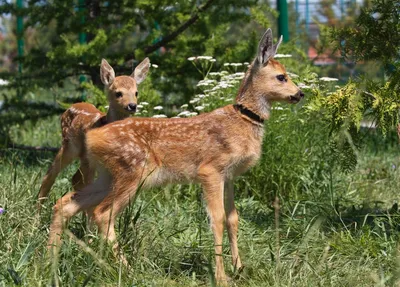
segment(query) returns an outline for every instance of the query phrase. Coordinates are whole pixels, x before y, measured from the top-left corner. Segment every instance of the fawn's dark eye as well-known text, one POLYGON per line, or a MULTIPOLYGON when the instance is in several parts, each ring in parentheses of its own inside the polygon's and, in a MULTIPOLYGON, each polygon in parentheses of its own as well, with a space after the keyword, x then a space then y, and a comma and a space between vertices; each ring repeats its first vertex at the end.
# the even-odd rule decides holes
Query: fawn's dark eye
POLYGON ((115 98, 121 98, 123 96, 122 92, 116 92, 115 96, 117 97, 115 98))
POLYGON ((279 81, 283 82, 287 82, 287 80, 285 76, 286 75, 280 74, 282 75, 277 75, 276 77, 279 81))
POLYGON ((135 94, 136 98, 138 97, 138 92, 137 90, 135 94))

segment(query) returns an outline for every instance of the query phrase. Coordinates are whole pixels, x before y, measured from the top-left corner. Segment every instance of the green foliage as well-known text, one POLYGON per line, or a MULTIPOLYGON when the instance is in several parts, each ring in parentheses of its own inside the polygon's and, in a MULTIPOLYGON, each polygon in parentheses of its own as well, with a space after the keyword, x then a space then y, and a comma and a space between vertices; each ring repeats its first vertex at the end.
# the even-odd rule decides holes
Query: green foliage
POLYGON ((326 119, 331 123, 329 125, 332 131, 347 130, 359 130, 362 120, 366 119, 379 128, 380 132, 384 135, 396 126, 399 121, 400 98, 396 90, 393 90, 390 82, 386 82, 384 85, 371 81, 366 80, 363 82, 358 82, 350 81, 344 86, 326 96, 318 90, 316 99, 309 107, 309 111, 316 111, 325 110, 326 119), (364 85, 364 90, 359 87, 364 85))
MULTIPOLYGON (((141 193, 135 203, 130 205, 120 217, 116 224, 118 239, 131 267, 126 269, 112 254, 111 248, 103 243, 94 228, 87 230, 85 217, 75 217, 69 224, 70 235, 65 234, 60 259, 56 268, 51 268, 51 263, 46 260, 46 243, 52 206, 60 196, 71 189, 69 180, 77 167, 72 166, 62 173, 57 180, 39 218, 33 211, 41 178, 53 158, 53 154, 16 151, 2 151, 0 158, 0 206, 6 210, 0 217, 0 286, 11 286, 20 282, 22 286, 49 285, 55 277, 63 285, 112 286, 189 286, 212 285, 213 241, 201 199, 199 187, 193 185, 159 189, 141 193)), ((351 199, 356 208, 350 213, 342 208, 337 215, 334 211, 330 201, 312 198, 286 201, 280 209, 279 230, 274 226, 274 213, 265 200, 244 196, 238 188, 236 204, 240 214, 239 236, 238 243, 243 262, 246 267, 242 273, 236 274, 230 263, 229 243, 225 233, 223 255, 227 273, 235 286, 276 286, 276 281, 282 286, 334 286, 351 284, 355 286, 394 285, 399 283, 398 225, 399 221, 398 214, 386 212, 386 207, 381 207, 381 214, 375 208, 358 213, 360 204, 389 197, 397 198, 400 180, 400 170, 391 168, 392 163, 399 163, 395 149, 373 156, 369 150, 362 150, 363 160, 356 173, 346 176, 334 175, 332 191, 333 198, 343 195, 338 184, 345 186, 346 196, 341 202, 351 199), (365 180, 378 183, 366 186, 365 180), (374 191, 374 186, 379 186, 379 190, 374 191)), ((245 178, 246 186, 253 186, 254 176, 249 174, 245 178)), ((381 147, 386 147, 379 136, 371 136, 371 140, 378 140, 381 147)), ((287 134, 285 129, 280 135, 287 134)))
POLYGON ((186 1, 173 1, 167 0, 155 1, 112 1, 86 0, 81 8, 73 1, 30 1, 25 9, 17 11, 15 7, 6 3, 0 4, 0 12, 14 14, 18 12, 26 17, 25 29, 35 31, 47 43, 30 46, 21 60, 24 68, 22 80, 16 81, 15 72, 3 72, 0 76, 10 81, 10 87, 23 87, 27 90, 31 90, 38 86, 62 85, 65 79, 83 74, 90 76, 94 85, 101 87, 98 72, 98 66, 102 57, 107 58, 112 65, 118 64, 116 68, 117 74, 130 72, 133 58, 135 63, 147 55, 162 68, 161 78, 154 78, 158 90, 174 99, 188 98, 192 89, 192 82, 197 76, 195 72, 187 72, 188 64, 185 58, 198 55, 211 54, 223 61, 235 58, 243 61, 254 52, 258 37, 254 30, 262 31, 270 23, 275 14, 269 6, 254 0, 238 1, 227 0, 221 1, 207 0, 197 4, 186 1), (85 33, 87 43, 82 45, 79 41, 79 33, 85 33))
POLYGON ((383 60, 385 64, 391 62, 398 57, 400 42, 400 13, 398 1, 373 0, 371 7, 363 8, 355 22, 355 27, 351 27, 340 29, 332 29, 332 37, 337 40, 337 48, 346 56, 350 56, 357 60, 383 60))
POLYGON ((367 95, 369 95, 374 99, 370 100, 371 104, 371 113, 374 118, 377 124, 380 128, 383 134, 385 134, 394 127, 398 125, 399 121, 400 95, 400 90, 393 88, 392 82, 387 82, 383 85, 372 82, 369 82, 367 87, 369 92, 367 95))
POLYGON ((95 37, 86 45, 82 45, 70 39, 65 35, 61 35, 61 39, 63 43, 63 45, 56 46, 53 50, 49 51, 46 56, 51 61, 55 61, 62 58, 67 57, 70 61, 78 63, 82 57, 85 57, 85 62, 90 65, 97 66, 99 61, 99 55, 103 50, 107 48, 108 41, 108 37, 103 29, 99 29, 95 37))
POLYGON ((398 62, 400 42, 400 18, 399 1, 373 0, 369 5, 362 9, 355 22, 355 26, 338 29, 332 29, 331 34, 331 38, 335 40, 336 48, 341 52, 344 57, 358 61, 365 61, 369 60, 380 61, 385 68, 388 78, 386 82, 371 80, 367 78, 349 83, 347 89, 343 95, 349 99, 357 97, 350 94, 357 94, 360 99, 357 108, 356 106, 358 120, 363 115, 368 115, 373 119, 384 134, 398 124, 399 120, 398 112, 400 107, 400 99, 399 95, 400 91, 400 71, 398 62))
POLYGON ((91 82, 84 82, 81 84, 82 88, 86 90, 88 94, 88 100, 86 101, 96 106, 100 110, 104 112, 105 112, 105 108, 108 104, 107 95, 101 89, 96 86, 91 82))

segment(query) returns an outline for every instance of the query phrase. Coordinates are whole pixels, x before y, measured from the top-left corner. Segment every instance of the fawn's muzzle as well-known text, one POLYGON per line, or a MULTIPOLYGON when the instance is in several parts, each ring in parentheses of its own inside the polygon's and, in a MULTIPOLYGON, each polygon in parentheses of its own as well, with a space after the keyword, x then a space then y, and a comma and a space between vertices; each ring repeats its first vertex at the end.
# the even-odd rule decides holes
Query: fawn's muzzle
POLYGON ((126 109, 130 112, 136 112, 137 106, 135 103, 129 103, 126 109))
POLYGON ((290 98, 290 102, 293 103, 298 103, 304 96, 304 94, 300 89, 296 94, 289 97, 290 98))

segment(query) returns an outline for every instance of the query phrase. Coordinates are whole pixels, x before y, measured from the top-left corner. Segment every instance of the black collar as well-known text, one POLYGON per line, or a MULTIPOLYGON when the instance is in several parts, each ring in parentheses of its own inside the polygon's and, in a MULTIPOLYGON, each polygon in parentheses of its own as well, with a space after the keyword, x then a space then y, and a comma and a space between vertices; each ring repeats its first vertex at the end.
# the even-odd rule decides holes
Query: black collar
POLYGON ((263 119, 257 114, 243 106, 244 105, 239 104, 235 104, 233 105, 235 109, 241 113, 251 119, 257 122, 262 124, 264 123, 264 119, 263 119))

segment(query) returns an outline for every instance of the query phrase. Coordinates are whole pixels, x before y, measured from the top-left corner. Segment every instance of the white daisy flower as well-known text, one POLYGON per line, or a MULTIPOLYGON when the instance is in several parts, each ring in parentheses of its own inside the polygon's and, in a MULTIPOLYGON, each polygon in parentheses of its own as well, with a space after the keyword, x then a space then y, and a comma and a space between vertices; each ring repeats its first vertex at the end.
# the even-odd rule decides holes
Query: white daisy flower
POLYGON ((178 117, 185 116, 189 116, 190 114, 190 112, 188 111, 184 111, 182 112, 177 115, 178 117))
POLYGON ((212 76, 218 76, 222 74, 219 72, 210 72, 209 75, 212 76))
POLYGON ((214 85, 212 84, 216 81, 214 80, 212 80, 206 79, 207 80, 202 80, 198 82, 197 86, 207 86, 214 85))
POLYGON ((209 56, 198 56, 197 59, 199 59, 210 60, 214 58, 210 56, 209 56))
POLYGON ((153 118, 167 118, 167 116, 163 114, 158 114, 160 115, 154 115, 153 118))
POLYGON ((300 89, 311 89, 311 86, 309 86, 303 83, 299 83, 298 86, 300 89))
POLYGON ((286 73, 292 78, 297 78, 300 77, 296 74, 289 72, 286 73))
POLYGON ((161 106, 156 106, 152 109, 157 110, 161 110, 164 108, 161 106))
POLYGON ((289 54, 275 54, 274 58, 288 58, 293 56, 289 54))
POLYGON ((197 85, 198 87, 203 86, 208 86, 212 84, 205 82, 199 82, 197 85))
POLYGON ((338 81, 338 79, 336 78, 324 77, 322 77, 318 80, 328 82, 334 81, 338 81))

